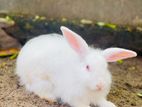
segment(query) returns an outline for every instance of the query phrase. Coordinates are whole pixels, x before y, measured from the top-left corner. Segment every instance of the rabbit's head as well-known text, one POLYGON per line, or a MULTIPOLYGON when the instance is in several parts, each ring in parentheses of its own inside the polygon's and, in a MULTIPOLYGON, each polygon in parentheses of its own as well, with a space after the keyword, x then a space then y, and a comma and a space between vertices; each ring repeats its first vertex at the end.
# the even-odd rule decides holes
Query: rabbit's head
POLYGON ((111 76, 108 70, 107 66, 107 62, 114 62, 123 59, 134 57, 137 55, 136 52, 133 51, 120 48, 109 48, 104 50, 94 49, 88 46, 88 45, 83 38, 74 32, 67 28, 62 26, 61 29, 62 32, 64 37, 65 37, 71 48, 77 53, 79 58, 82 65, 82 72, 87 72, 85 73, 88 77, 86 85, 89 89, 94 91, 94 90, 98 92, 99 91, 108 91, 110 87, 111 81, 111 76))

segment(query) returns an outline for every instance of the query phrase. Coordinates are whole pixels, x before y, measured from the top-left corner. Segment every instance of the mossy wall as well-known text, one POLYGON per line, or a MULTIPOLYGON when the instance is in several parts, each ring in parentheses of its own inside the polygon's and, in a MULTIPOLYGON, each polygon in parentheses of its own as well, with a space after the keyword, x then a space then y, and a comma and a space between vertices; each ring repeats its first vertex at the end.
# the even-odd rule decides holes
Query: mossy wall
POLYGON ((0 0, 0 12, 10 12, 17 13, 36 14, 41 15, 53 18, 61 18, 63 17, 71 19, 82 19, 82 18, 94 20, 101 21, 123 25, 123 24, 136 25, 142 25, 142 0, 0 0))

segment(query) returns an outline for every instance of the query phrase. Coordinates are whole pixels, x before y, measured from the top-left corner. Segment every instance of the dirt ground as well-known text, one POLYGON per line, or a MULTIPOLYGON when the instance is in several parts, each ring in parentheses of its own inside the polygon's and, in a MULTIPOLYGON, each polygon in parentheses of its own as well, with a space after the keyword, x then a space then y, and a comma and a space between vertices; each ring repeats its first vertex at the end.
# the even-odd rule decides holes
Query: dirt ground
MULTIPOLYGON (((122 63, 111 63, 110 65, 110 69, 112 73, 113 77, 113 82, 111 90, 109 96, 108 94, 108 99, 115 103, 118 107, 142 107, 142 98, 138 97, 137 94, 137 93, 142 92, 142 68, 141 70, 142 64, 142 57, 138 57, 132 59, 126 60, 122 63)), ((27 92, 24 87, 18 85, 18 79, 16 75, 14 74, 15 64, 15 60, 11 60, 8 58, 0 58, 0 107, 58 107, 65 106, 67 105, 49 104, 48 101, 41 99, 37 96, 32 93, 27 92)))

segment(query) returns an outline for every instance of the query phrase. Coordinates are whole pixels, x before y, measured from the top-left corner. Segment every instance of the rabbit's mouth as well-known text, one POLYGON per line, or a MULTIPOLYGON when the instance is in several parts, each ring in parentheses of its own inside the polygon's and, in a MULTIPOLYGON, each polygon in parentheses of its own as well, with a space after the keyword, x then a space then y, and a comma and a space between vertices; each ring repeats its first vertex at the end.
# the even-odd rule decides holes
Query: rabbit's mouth
POLYGON ((106 85, 105 82, 101 82, 94 84, 90 84, 89 89, 93 94, 94 92, 97 93, 102 93, 103 92, 108 93, 110 88, 110 85, 106 85))
POLYGON ((99 83, 96 85, 96 89, 94 90, 99 91, 103 91, 104 89, 105 88, 103 83, 101 83, 103 82, 99 83))

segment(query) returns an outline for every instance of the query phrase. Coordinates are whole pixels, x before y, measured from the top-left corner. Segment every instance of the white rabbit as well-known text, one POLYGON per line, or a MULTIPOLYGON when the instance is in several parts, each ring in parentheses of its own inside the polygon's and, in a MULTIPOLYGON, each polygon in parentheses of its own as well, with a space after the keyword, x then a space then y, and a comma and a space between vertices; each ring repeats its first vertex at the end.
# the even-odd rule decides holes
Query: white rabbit
POLYGON ((120 48, 109 48, 105 50, 96 49, 89 47, 83 38, 74 32, 65 27, 62 26, 61 29, 63 36, 58 34, 53 34, 43 35, 30 40, 25 45, 21 50, 17 59, 17 63, 16 72, 20 78, 20 82, 25 85, 27 90, 33 92, 42 98, 53 101, 57 99, 57 98, 61 98, 63 102, 67 103, 74 107, 88 107, 91 103, 100 107, 116 107, 114 104, 106 100, 106 97, 109 92, 111 84, 111 75, 109 71, 107 66, 107 62, 114 62, 121 59, 127 59, 125 58, 135 57, 137 54, 133 51, 120 48))

